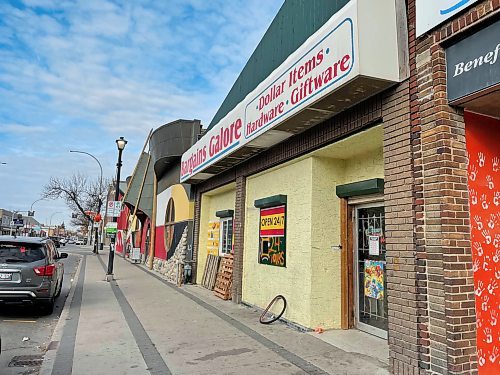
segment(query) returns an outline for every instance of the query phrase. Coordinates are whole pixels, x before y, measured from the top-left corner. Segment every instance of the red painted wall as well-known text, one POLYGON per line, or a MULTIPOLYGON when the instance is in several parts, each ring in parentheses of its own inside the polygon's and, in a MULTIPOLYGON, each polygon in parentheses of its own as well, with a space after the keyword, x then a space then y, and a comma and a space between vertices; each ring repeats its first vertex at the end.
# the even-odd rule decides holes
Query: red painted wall
POLYGON ((469 157, 468 172, 469 197, 474 278, 477 334, 478 366, 480 375, 500 374, 500 121, 492 118, 466 112, 465 116, 467 149, 469 157))
POLYGON ((165 227, 163 226, 160 226, 156 227, 155 250, 155 257, 157 258, 164 259, 165 261, 167 253, 165 248, 164 239, 164 233, 165 227))

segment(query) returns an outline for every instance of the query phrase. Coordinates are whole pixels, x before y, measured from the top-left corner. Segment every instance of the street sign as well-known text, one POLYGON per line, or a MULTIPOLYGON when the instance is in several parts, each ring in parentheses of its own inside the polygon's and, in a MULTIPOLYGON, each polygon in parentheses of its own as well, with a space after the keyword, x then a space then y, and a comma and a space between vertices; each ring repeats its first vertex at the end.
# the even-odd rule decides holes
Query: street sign
POLYGON ((111 234, 117 233, 117 223, 115 222, 108 222, 105 228, 106 233, 111 234))
POLYGON ((110 201, 108 202, 107 211, 107 216, 110 217, 119 217, 121 212, 122 206, 122 202, 120 201, 110 201))
POLYGON ((11 226, 22 227, 24 226, 24 220, 22 219, 13 219, 10 224, 11 226))

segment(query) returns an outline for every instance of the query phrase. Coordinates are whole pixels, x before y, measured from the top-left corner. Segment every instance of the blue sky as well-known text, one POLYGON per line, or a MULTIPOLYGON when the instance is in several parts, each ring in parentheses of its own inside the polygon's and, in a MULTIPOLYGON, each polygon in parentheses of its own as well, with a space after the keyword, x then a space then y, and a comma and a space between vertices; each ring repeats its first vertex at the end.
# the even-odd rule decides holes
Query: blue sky
MULTIPOLYGON (((91 0, 20 0, 0 2, 0 161, 8 164, 0 166, 0 208, 27 210, 32 202, 39 198, 43 186, 51 176, 68 176, 76 172, 98 176, 98 165, 88 156, 68 153, 71 148, 92 153, 100 159, 107 176, 113 176, 117 155, 115 139, 123 135, 129 142, 124 152, 124 175, 131 174, 149 129, 180 118, 199 119, 207 126, 284 0, 135 0, 131 1, 91 0)), ((69 221, 70 214, 63 202, 43 201, 35 205, 37 221, 46 222, 54 212, 63 212, 53 216, 53 222, 69 221)))

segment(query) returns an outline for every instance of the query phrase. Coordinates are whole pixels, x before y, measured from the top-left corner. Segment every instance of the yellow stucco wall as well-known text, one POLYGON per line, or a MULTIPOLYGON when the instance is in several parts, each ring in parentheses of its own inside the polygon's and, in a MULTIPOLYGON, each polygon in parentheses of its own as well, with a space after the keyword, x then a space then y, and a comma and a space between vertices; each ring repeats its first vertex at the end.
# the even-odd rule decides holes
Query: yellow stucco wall
POLYGON ((312 160, 309 158, 258 176, 247 178, 246 203, 245 238, 243 270, 242 298, 244 302, 259 306, 264 307, 278 294, 284 295, 288 303, 288 307, 285 313, 285 318, 303 325, 308 323, 310 314, 311 272, 310 254, 311 242, 311 196, 312 182, 311 178, 312 160), (260 210, 254 207, 254 200, 278 194, 287 194, 286 231, 286 268, 259 264, 258 259, 260 210))
MULTIPOLYGON (((323 150, 301 159, 247 179, 244 260, 243 258, 243 301, 264 308, 275 295, 282 294, 287 298, 288 306, 284 318, 309 328, 321 327, 326 328, 340 328, 341 315, 340 252, 331 248, 340 244, 340 201, 334 192, 337 185, 374 178, 383 178, 382 140, 373 136, 379 132, 376 128, 371 132, 361 133, 357 138, 372 142, 372 148, 368 151, 362 148, 353 152, 352 147, 343 142, 328 147, 332 150, 323 150), (254 207, 254 200, 278 194, 287 195, 286 268, 258 264, 259 228, 259 209, 254 207), (340 158, 345 154, 338 150, 347 147, 350 151, 347 158, 340 158)), ((348 142, 355 142, 352 137, 348 142)))
POLYGON ((208 239, 207 234, 209 220, 210 221, 220 220, 215 216, 216 211, 225 210, 234 210, 235 204, 235 188, 234 184, 230 184, 218 189, 202 195, 201 202, 200 222, 199 241, 198 253, 197 272, 197 282, 201 283, 206 262, 207 256, 207 243, 208 239))
POLYGON ((311 232, 312 230, 311 266, 313 270, 311 293, 311 327, 340 328, 341 320, 341 253, 337 250, 332 250, 332 246, 340 245, 341 240, 340 221, 340 202, 335 193, 336 185, 360 181, 375 178, 384 178, 382 150, 381 148, 345 160, 319 157, 313 157, 313 194, 311 232))

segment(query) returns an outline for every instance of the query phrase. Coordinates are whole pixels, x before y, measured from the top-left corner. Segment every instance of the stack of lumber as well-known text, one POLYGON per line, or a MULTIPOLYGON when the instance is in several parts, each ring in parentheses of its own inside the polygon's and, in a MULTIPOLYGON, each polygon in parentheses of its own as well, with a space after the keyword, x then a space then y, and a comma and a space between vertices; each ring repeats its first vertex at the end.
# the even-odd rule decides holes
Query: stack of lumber
POLYGON ((220 257, 215 255, 208 255, 206 263, 202 280, 202 286, 212 291, 216 282, 218 268, 219 270, 220 257))
POLYGON ((223 257, 220 264, 214 289, 214 295, 224 300, 227 300, 231 298, 232 275, 233 273, 233 255, 228 255, 223 257))

